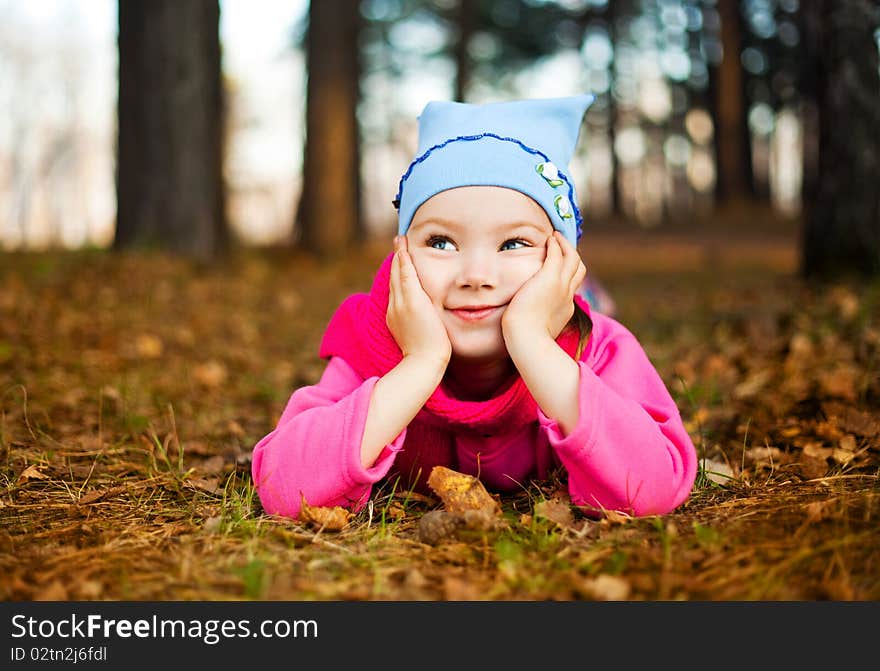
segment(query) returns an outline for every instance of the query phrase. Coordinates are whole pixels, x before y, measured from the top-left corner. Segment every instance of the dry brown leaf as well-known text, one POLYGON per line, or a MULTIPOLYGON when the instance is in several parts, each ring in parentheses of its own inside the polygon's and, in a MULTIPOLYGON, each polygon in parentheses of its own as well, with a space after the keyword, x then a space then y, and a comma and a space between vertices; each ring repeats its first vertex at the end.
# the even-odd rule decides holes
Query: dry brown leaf
POLYGON ((401 499, 411 503, 416 502, 429 506, 434 506, 438 503, 434 498, 418 492, 412 491, 396 491, 393 495, 394 498, 401 499))
POLYGON ((574 523, 574 518, 570 506, 563 502, 554 499, 539 501, 534 507, 534 515, 537 517, 542 517, 565 529, 571 528, 574 523))
POLYGON ((826 371, 819 372, 819 383, 822 391, 829 396, 837 397, 845 399, 849 401, 854 401, 858 398, 857 384, 861 371, 853 365, 845 363, 837 364, 833 369, 826 371))
POLYGON ((195 366, 193 373, 193 377, 200 385, 210 388, 214 388, 219 386, 226 382, 228 375, 227 367, 223 363, 216 360, 209 361, 195 366))
POLYGON ((164 350, 163 342, 156 336, 149 334, 141 334, 136 338, 135 345, 138 355, 144 358, 157 358, 161 356, 164 350))
POLYGON ((468 580, 464 577, 444 575, 442 579, 443 600, 456 601, 481 601, 485 599, 486 590, 486 586, 477 582, 472 580, 468 580))
POLYGON ((624 513, 612 510, 604 511, 604 521, 614 524, 624 524, 629 523, 633 519, 631 516, 624 513))
POLYGON ((69 594, 65 586, 58 580, 54 580, 54 581, 40 589, 33 597, 33 601, 65 601, 69 599, 69 594))
POLYGON ((387 516, 394 520, 398 520, 402 519, 406 517, 406 510, 399 504, 395 502, 391 502, 386 508, 386 512, 387 516))
POLYGON ((227 429, 228 433, 236 437, 241 438, 245 436, 245 431, 239 422, 234 420, 230 420, 227 424, 227 429))
POLYGON ((37 466, 32 464, 22 471, 16 482, 18 484, 24 484, 31 480, 42 480, 49 479, 49 477, 41 472, 37 466))
POLYGON ((346 527, 352 516, 351 512, 339 506, 331 507, 309 506, 306 501, 304 494, 301 498, 301 508, 299 519, 304 522, 323 530, 334 531, 340 531, 346 527))
POLYGON ((205 475, 218 475, 222 474, 226 467, 227 463, 227 459, 221 455, 215 455, 205 459, 197 464, 197 469, 200 474, 205 475))
POLYGON ((593 578, 586 579, 583 584, 584 591, 593 599, 603 601, 622 601, 628 599, 631 591, 631 587, 628 581, 621 577, 607 574, 601 574, 593 578))
POLYGON ((98 489, 92 490, 83 495, 77 502, 78 504, 83 505, 91 504, 122 492, 126 491, 126 486, 117 486, 105 489, 98 489))
POLYGON ((739 400, 746 400, 754 397, 762 391, 772 377, 772 370, 768 369, 763 369, 751 375, 743 382, 735 386, 733 390, 733 397, 739 400))
POLYGON ((810 442, 803 446, 803 454, 810 458, 824 460, 833 456, 833 449, 824 447, 820 443, 814 442, 810 442))
POLYGON ((822 409, 831 421, 835 421, 843 431, 865 437, 871 437, 880 436, 880 414, 867 412, 838 401, 832 401, 822 404, 822 409))
POLYGON ((805 479, 810 480, 824 477, 828 471, 828 467, 825 459, 816 458, 814 457, 805 456, 795 464, 796 470, 799 475, 805 479))
POLYGON ((835 287, 830 296, 839 311, 842 318, 846 321, 850 321, 858 315, 860 308, 860 303, 859 299, 852 291, 845 287, 835 287))
POLYGON ((210 477, 208 478, 191 478, 187 479, 185 485, 193 489, 198 490, 213 495, 220 495, 223 491, 219 484, 219 477, 210 477))
POLYGON ((762 464, 771 466, 778 465, 784 461, 784 456, 782 451, 778 448, 774 446, 762 446, 758 445, 750 448, 745 451, 744 456, 749 460, 757 464, 762 464))
POLYGON ((847 464, 855 458, 857 449, 857 442, 855 437, 851 434, 847 434, 840 438, 838 447, 832 449, 832 458, 838 463, 843 465, 847 464))
POLYGON ((485 510, 497 515, 501 515, 501 509, 499 503, 487 491, 483 485, 476 477, 458 472, 442 466, 435 466, 432 470, 427 482, 430 488, 438 495, 449 512, 460 513, 469 510, 485 510))

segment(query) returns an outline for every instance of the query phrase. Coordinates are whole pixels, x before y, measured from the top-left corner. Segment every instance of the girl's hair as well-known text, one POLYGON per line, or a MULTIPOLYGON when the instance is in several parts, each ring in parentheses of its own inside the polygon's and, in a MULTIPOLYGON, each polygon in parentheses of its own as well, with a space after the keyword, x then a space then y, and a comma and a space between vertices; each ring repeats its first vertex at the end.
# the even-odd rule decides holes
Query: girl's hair
POLYGON ((592 329, 592 320, 576 302, 574 308, 574 313, 565 328, 577 328, 579 332, 579 337, 575 360, 579 360, 582 354, 592 329))

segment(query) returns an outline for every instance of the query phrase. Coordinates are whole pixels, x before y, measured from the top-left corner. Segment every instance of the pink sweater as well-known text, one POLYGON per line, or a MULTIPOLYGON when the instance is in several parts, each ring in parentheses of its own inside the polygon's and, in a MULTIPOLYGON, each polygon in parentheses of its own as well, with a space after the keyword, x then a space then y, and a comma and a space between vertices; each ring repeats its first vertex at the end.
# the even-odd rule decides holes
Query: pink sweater
POLYGON ((477 475, 490 490, 513 491, 526 486, 530 478, 545 478, 553 467, 563 465, 572 502, 591 511, 616 510, 638 516, 668 513, 686 500, 696 477, 697 455, 674 401, 636 338, 616 320, 592 311, 593 330, 580 359, 579 420, 573 431, 565 437, 556 423, 537 409, 534 421, 509 432, 488 435, 465 430, 429 428, 429 440, 420 440, 425 423, 415 421, 385 447, 373 465, 365 469, 360 461, 360 449, 370 397, 379 376, 362 377, 342 356, 332 356, 318 384, 294 390, 275 429, 255 444, 251 473, 265 512, 295 518, 300 511, 301 495, 313 506, 341 506, 357 511, 366 504, 374 484, 395 471, 407 476, 421 468, 421 486, 433 465, 441 464, 462 472, 477 475))

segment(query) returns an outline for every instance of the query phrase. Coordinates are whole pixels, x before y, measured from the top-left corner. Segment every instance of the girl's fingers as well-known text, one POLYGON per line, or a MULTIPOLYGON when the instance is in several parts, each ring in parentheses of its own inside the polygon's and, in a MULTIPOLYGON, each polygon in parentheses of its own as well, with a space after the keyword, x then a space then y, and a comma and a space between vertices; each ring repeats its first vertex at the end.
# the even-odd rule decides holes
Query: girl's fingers
POLYGON ((575 283, 577 277, 580 270, 584 265, 580 256, 576 249, 572 245, 561 233, 556 232, 557 242, 563 255, 562 268, 560 275, 563 281, 568 280, 569 283, 575 283))
POLYGON ((400 268, 400 252, 397 248, 397 244, 395 239, 395 251, 392 258, 389 281, 389 300, 392 301, 401 293, 400 268))
POLYGON ((402 288, 413 285, 413 280, 417 280, 417 275, 411 258, 409 255, 405 237, 401 236, 398 253, 400 261, 400 275, 402 288))
POLYGON ((586 266, 580 261, 569 286, 569 294, 573 297, 583 282, 586 276, 586 266))
MULTIPOLYGON (((544 265, 546 266, 550 264, 559 264, 562 259, 562 251, 559 246, 555 233, 549 237, 547 241, 547 252, 544 265)), ((554 268, 554 274, 557 272, 554 268)))

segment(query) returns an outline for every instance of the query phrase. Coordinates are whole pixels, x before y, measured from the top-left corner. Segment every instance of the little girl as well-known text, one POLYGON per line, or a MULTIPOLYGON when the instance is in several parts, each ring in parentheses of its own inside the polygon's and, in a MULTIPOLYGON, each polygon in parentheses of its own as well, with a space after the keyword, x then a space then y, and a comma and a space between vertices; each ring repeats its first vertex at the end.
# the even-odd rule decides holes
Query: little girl
POLYGON ((477 105, 446 102, 430 102, 419 117, 419 152, 402 177, 395 203, 400 215, 393 251, 380 266, 369 293, 349 296, 332 317, 318 353, 329 362, 318 384, 294 391, 275 429, 255 445, 251 473, 266 513, 297 517, 303 498, 310 506, 342 506, 357 511, 367 502, 374 484, 386 477, 401 476, 401 486, 423 491, 432 467, 439 464, 475 476, 496 492, 518 490, 562 465, 572 502, 594 516, 609 509, 637 516, 668 513, 687 499, 695 480, 697 457, 674 402, 637 339, 617 321, 593 309, 580 295, 587 272, 577 250, 582 224, 572 181, 562 170, 570 161, 591 95, 477 105))

